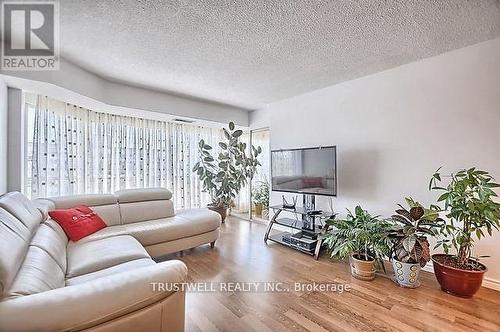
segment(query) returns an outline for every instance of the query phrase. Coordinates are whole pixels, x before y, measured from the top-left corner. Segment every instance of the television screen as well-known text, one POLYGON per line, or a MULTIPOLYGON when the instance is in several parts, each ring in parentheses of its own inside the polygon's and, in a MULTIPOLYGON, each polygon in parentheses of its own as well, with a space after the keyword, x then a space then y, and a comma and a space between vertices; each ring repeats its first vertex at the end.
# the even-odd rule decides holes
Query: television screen
POLYGON ((276 191, 291 192, 305 194, 336 196, 337 192, 336 165, 336 146, 330 146, 328 147, 312 148, 281 150, 275 150, 271 152, 272 191, 276 191))

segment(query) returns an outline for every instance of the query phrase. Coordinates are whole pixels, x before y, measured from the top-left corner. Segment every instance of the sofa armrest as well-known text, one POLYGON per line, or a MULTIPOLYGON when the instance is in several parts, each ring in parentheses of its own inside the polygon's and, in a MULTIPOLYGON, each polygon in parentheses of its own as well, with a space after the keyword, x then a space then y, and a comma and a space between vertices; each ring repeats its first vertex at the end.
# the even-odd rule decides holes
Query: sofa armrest
POLYGON ((0 302, 0 331, 45 331, 78 330, 91 327, 145 307, 175 293, 164 288, 154 287, 152 283, 181 283, 186 281, 187 275, 187 269, 183 262, 177 261, 170 261, 100 278, 81 284, 70 286, 32 295, 20 297, 0 302))

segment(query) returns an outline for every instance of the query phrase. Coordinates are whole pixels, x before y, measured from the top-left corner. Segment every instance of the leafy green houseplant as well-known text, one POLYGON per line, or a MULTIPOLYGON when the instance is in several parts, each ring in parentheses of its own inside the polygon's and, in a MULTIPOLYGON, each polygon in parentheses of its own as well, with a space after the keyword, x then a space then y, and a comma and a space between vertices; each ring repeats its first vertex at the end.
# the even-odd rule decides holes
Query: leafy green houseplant
POLYGON ((220 150, 216 157, 213 154, 214 148, 201 139, 198 147, 200 160, 193 167, 193 172, 196 172, 202 184, 203 191, 209 193, 212 203, 207 207, 220 213, 223 221, 226 217, 227 209, 231 204, 240 191, 256 173, 257 166, 260 164, 256 157, 262 152, 261 147, 251 147, 251 151, 247 154, 247 144, 239 140, 244 131, 235 128, 235 124, 231 121, 228 128, 223 128, 223 131, 225 140, 218 143, 220 150))
POLYGON ((254 187, 252 191, 252 200, 255 206, 255 212, 257 216, 262 216, 263 210, 267 210, 269 206, 269 194, 270 190, 269 183, 266 178, 266 180, 256 182, 254 187))
POLYGON ((429 184, 429 189, 443 192, 437 200, 443 205, 442 210, 446 215, 446 221, 440 228, 440 233, 442 237, 437 243, 436 247, 443 247, 445 254, 437 254, 432 256, 436 276, 443 290, 461 296, 470 297, 480 288, 484 274, 487 270, 486 266, 479 262, 479 257, 472 256, 472 251, 476 238, 479 240, 487 234, 491 236, 494 230, 498 230, 500 226, 500 204, 493 199, 498 196, 493 189, 500 187, 489 173, 475 168, 458 170, 450 175, 448 185, 441 185, 443 178, 439 168, 433 175, 429 184), (454 254, 449 254, 450 249, 454 249, 454 254))
POLYGON ((325 240, 330 250, 332 258, 344 259, 350 257, 351 272, 354 277, 363 280, 374 280, 376 271, 375 262, 384 270, 383 259, 390 251, 390 242, 387 236, 392 226, 388 221, 382 219, 378 216, 371 216, 368 211, 364 210, 359 206, 355 206, 354 213, 348 210, 348 216, 344 219, 336 219, 327 222, 335 228, 327 235, 325 240))
POLYGON ((411 198, 406 198, 407 208, 398 203, 399 208, 390 219, 395 223, 388 235, 392 245, 390 259, 391 257, 394 270, 394 279, 400 285, 406 287, 414 288, 419 286, 418 278, 420 273, 420 269, 426 265, 431 259, 430 252, 430 246, 427 237, 436 235, 438 231, 438 227, 444 220, 439 217, 438 207, 433 205, 429 208, 424 208, 422 205, 411 198))

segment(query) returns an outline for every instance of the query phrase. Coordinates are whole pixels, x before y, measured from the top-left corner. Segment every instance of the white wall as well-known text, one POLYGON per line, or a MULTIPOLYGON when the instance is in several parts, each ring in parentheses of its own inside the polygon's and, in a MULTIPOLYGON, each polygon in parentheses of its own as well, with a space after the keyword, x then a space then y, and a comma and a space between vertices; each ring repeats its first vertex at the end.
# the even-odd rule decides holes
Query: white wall
POLYGON ((249 112, 249 127, 254 130, 259 129, 266 128, 270 127, 270 115, 266 105, 266 107, 256 110, 249 112))
POLYGON ((128 85, 109 81, 85 70, 65 60, 61 60, 60 71, 0 71, 9 86, 26 90, 25 84, 30 84, 26 80, 49 83, 77 93, 81 95, 112 106, 125 107, 173 115, 180 117, 213 121, 225 123, 232 121, 241 126, 248 126, 248 111, 240 108, 198 99, 128 85))
POLYGON ((7 107, 7 87, 3 79, 0 76, 0 195, 7 191, 7 147, 8 149, 7 140, 7 107))
MULTIPOLYGON (((446 172, 473 165, 489 171, 500 180, 500 39, 495 39, 389 70, 268 105, 271 130, 271 145, 273 149, 330 145, 338 145, 338 197, 335 201, 336 210, 342 212, 359 204, 373 213, 389 216, 397 203, 402 202, 404 197, 410 195, 424 203, 431 203, 437 194, 427 191, 428 180, 435 169, 443 165, 446 172)), ((487 238, 477 245, 477 255, 486 254, 493 256, 485 261, 489 268, 487 286, 500 288, 500 233, 496 233, 493 238, 487 238)), ((320 208, 328 209, 327 198, 318 197, 320 208)), ((275 192, 272 197, 273 203, 280 203, 281 194, 275 192)))

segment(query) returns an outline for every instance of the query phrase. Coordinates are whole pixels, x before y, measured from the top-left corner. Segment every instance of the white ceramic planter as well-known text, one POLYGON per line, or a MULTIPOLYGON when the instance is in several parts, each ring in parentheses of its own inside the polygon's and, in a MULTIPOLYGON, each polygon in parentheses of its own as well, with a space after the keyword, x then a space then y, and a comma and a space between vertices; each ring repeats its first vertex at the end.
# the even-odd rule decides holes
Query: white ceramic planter
POLYGON ((420 272, 421 268, 419 264, 413 264, 401 262, 393 258, 392 263, 394 271, 394 280, 400 285, 404 287, 415 288, 420 286, 419 277, 420 272))

